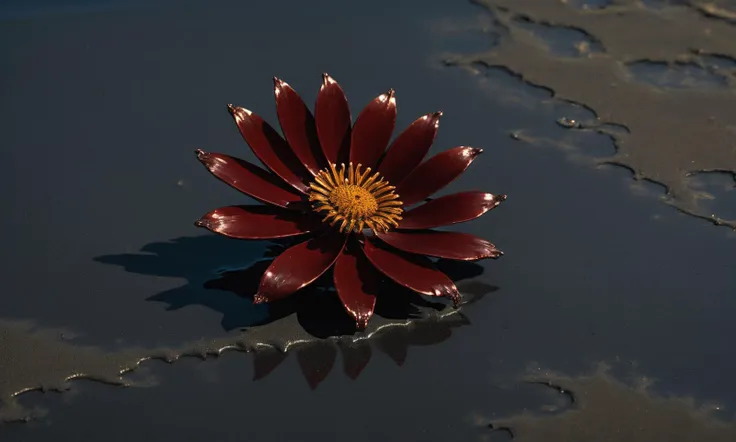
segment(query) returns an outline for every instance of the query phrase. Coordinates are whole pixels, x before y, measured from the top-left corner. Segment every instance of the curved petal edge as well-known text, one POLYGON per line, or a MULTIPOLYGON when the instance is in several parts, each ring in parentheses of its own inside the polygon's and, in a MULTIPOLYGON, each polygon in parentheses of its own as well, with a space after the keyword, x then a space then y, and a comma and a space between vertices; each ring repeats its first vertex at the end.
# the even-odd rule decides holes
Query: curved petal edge
POLYGON ((258 291, 254 298, 255 304, 273 301, 287 297, 302 288, 310 284, 331 267, 345 246, 345 237, 329 232, 293 246, 288 249, 276 258, 266 270, 262 276, 258 291))
POLYGON ((435 268, 430 260, 424 256, 408 254, 400 251, 392 251, 383 246, 374 238, 366 238, 363 250, 369 261, 382 273, 400 285, 422 294, 430 296, 440 296, 449 298, 457 306, 460 300, 461 296, 456 286, 449 277, 435 268))
POLYGON ((195 153, 199 161, 216 177, 227 184, 245 194, 263 202, 286 208, 293 208, 300 207, 303 200, 301 196, 288 187, 281 179, 246 161, 228 155, 217 153, 211 153, 198 149, 195 153))
POLYGON ((433 231, 399 231, 395 230, 384 233, 378 233, 377 237, 392 247, 411 253, 455 260, 472 261, 489 258, 497 258, 503 255, 493 244, 481 238, 470 234, 459 232, 433 231))
POLYGON ((333 277, 336 290, 341 301, 346 310, 354 319, 358 329, 365 329, 374 312, 378 290, 378 273, 358 247, 354 244, 349 244, 342 252, 334 264, 333 277))
POLYGON ((489 193, 477 191, 470 191, 447 195, 434 199, 403 213, 403 218, 399 223, 398 229, 428 229, 468 221, 479 217, 506 200, 507 195, 496 195, 489 193))

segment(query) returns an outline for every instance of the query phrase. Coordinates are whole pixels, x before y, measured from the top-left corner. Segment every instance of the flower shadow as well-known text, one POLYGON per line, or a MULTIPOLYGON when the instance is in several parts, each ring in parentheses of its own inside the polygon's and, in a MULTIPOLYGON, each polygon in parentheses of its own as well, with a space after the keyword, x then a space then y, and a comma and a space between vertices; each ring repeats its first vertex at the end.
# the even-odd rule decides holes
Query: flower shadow
POLYGON ((260 241, 235 241, 214 235, 203 235, 194 237, 182 237, 167 241, 149 243, 141 248, 139 253, 132 253, 100 256, 93 259, 98 262, 123 267, 127 272, 144 275, 182 279, 186 281, 183 285, 157 293, 145 299, 148 301, 164 303, 167 311, 174 311, 190 306, 200 305, 222 314, 221 326, 226 332, 238 329, 265 321, 268 317, 268 307, 252 305, 252 297, 234 296, 230 293, 208 290, 204 286, 207 281, 228 270, 246 268, 265 257, 277 256, 282 247, 279 243, 260 241))
POLYGON ((462 312, 462 306, 475 302, 499 288, 477 280, 485 268, 475 263, 438 260, 436 266, 456 282, 464 297, 459 310, 443 299, 423 297, 388 280, 381 281, 380 292, 385 295, 378 298, 374 317, 366 330, 356 330, 354 321, 344 310, 332 286, 332 275, 329 271, 308 287, 281 301, 255 305, 252 301, 261 277, 271 260, 297 239, 258 242, 236 241, 215 235, 203 235, 195 237, 181 237, 170 241, 150 243, 141 248, 140 253, 107 255, 94 258, 97 262, 120 266, 130 273, 186 279, 186 284, 149 296, 146 301, 165 303, 167 312, 195 305, 204 306, 222 314, 221 326, 227 332, 240 328, 254 345, 254 381, 265 377, 284 361, 290 353, 294 353, 304 376, 311 388, 316 388, 334 368, 338 353, 342 354, 343 370, 348 377, 356 379, 371 359, 374 348, 385 354, 399 366, 403 365, 410 346, 433 345, 448 340, 455 328, 471 323, 462 312))

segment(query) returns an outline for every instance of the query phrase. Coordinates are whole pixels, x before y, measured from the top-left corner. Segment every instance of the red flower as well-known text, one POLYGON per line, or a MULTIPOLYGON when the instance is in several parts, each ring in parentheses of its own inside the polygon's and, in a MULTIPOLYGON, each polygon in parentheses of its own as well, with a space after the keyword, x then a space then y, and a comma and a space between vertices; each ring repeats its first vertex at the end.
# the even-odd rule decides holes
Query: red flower
POLYGON ((272 173, 250 163, 224 154, 196 151, 197 157, 213 175, 238 190, 266 204, 221 207, 203 216, 195 224, 222 235, 242 239, 269 239, 305 235, 310 237, 288 249, 274 260, 263 275, 254 302, 259 303, 281 299, 310 284, 334 265, 334 285, 343 304, 359 328, 364 328, 373 313, 377 294, 377 283, 381 274, 408 288, 425 295, 450 297, 456 305, 461 296, 452 281, 435 267, 427 256, 460 260, 496 258, 503 254, 490 242, 466 233, 428 230, 437 227, 467 221, 478 217, 497 206, 507 196, 473 191, 442 196, 407 211, 408 206, 422 202, 459 176, 482 151, 474 148, 462 146, 442 152, 423 162, 437 132, 441 112, 421 116, 399 135, 384 154, 395 126, 396 102, 393 89, 379 96, 366 106, 353 124, 345 95, 338 83, 327 74, 323 74, 323 83, 318 94, 314 117, 300 97, 287 83, 275 78, 275 97, 278 117, 285 139, 260 117, 245 108, 228 106, 242 135, 259 159, 272 173))

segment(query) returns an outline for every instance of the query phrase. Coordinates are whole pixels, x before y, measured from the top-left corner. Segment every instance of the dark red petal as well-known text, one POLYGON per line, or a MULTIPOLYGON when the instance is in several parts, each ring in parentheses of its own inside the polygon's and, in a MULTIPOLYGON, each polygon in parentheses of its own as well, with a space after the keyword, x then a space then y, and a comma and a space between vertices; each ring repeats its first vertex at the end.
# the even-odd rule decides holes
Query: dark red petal
POLYGON ((470 191, 443 196, 403 213, 403 218, 399 223, 398 229, 428 229, 462 222, 477 218, 497 206, 506 199, 506 195, 497 195, 476 191, 470 191))
POLYGON ((283 298, 310 284, 331 267, 344 247, 346 237, 334 232, 327 233, 298 244, 289 248, 276 258, 267 269, 262 277, 258 291, 254 298, 254 303, 268 302, 283 298))
POLYGON ((350 161, 356 164, 361 164, 365 167, 375 168, 391 137, 396 122, 396 102, 393 89, 379 96, 366 106, 359 115, 354 125, 351 136, 350 161))
POLYGON ((391 251, 384 247, 374 238, 366 238, 363 249, 367 258, 379 271, 399 284, 419 293, 431 296, 444 296, 450 298, 456 305, 460 298, 460 294, 455 285, 445 274, 434 268, 432 263, 427 257, 391 251))
POLYGON ((349 158, 351 123, 351 116, 347 100, 343 91, 339 84, 327 74, 323 73, 323 82, 318 95, 315 107, 315 119, 318 136, 324 155, 329 162, 339 164, 348 162, 349 158))
POLYGON ((294 152, 308 170, 315 176, 321 168, 326 167, 317 136, 314 118, 299 95, 286 82, 274 77, 274 87, 278 118, 285 137, 294 152))
POLYGON ((301 196, 289 188, 277 177, 258 167, 246 161, 220 153, 209 153, 202 150, 195 150, 197 157, 208 170, 219 179, 236 189, 260 201, 283 207, 298 205, 301 200, 301 196))
POLYGON ((374 311, 376 300, 378 275, 374 268, 359 249, 351 246, 345 247, 335 263, 334 272, 334 283, 339 297, 348 313, 354 318, 358 329, 365 329, 374 311))
POLYGON ((242 136, 262 163, 282 179, 302 193, 307 193, 309 189, 308 184, 310 178, 304 167, 284 139, 266 122, 259 116, 244 108, 228 105, 229 110, 235 121, 242 136))
POLYGON ((416 120, 393 141, 380 165, 378 170, 387 181, 396 186, 419 165, 428 152, 434 140, 439 126, 439 122, 442 112, 425 115, 416 120))
POLYGON ((389 245, 404 251, 422 255, 459 260, 477 260, 485 258, 497 258, 503 254, 493 244, 483 239, 467 233, 438 231, 391 231, 386 233, 377 233, 378 237, 389 245))
POLYGON ((396 188, 396 192, 405 206, 415 204, 425 199, 447 185, 464 172, 482 150, 470 147, 460 146, 440 153, 421 164, 402 181, 396 188))
POLYGON ((203 227, 225 236, 241 239, 267 239, 287 237, 307 233, 316 226, 309 223, 309 219, 300 212, 266 205, 234 206, 222 207, 208 213, 194 223, 199 227, 203 227))

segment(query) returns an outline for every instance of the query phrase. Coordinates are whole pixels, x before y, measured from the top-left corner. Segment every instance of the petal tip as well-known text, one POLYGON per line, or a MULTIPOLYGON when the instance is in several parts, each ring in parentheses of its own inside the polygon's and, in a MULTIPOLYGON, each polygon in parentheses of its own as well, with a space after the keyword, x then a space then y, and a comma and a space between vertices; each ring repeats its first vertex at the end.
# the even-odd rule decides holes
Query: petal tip
POLYGON ((362 315, 355 318, 356 324, 356 329, 360 331, 362 331, 366 329, 367 328, 370 317, 371 316, 366 315, 362 315))
POLYGON ((326 73, 322 73, 323 86, 328 86, 328 85, 336 83, 336 82, 329 74, 325 72, 326 73))
POLYGON ((256 305, 266 303, 268 302, 268 299, 264 296, 260 294, 256 294, 253 298, 253 304, 256 305))
POLYGON ((236 109, 234 105, 232 104, 226 104, 228 111, 232 116, 236 111, 236 109))
POLYGON ((197 157, 200 161, 206 161, 206 160, 209 155, 208 153, 201 149, 196 149, 194 152, 197 157))
POLYGON ((273 77, 274 89, 274 93, 275 93, 277 97, 282 93, 282 91, 287 85, 284 81, 275 76, 273 77))

